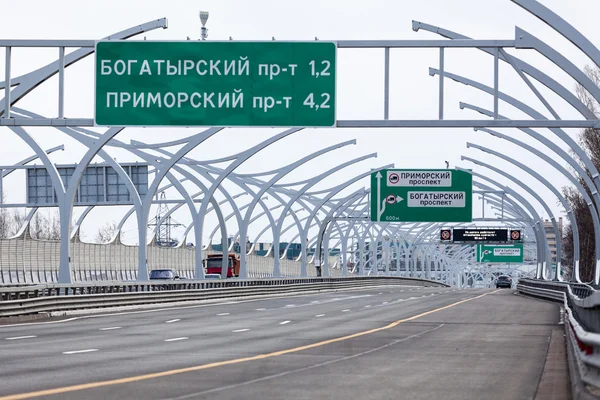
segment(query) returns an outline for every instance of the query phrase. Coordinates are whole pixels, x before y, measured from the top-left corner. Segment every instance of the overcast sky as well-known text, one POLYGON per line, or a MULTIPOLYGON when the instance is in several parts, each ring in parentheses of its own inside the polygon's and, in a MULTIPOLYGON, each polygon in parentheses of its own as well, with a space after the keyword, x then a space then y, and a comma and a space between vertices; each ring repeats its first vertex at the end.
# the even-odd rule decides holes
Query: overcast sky
MULTIPOLYGON (((407 39, 434 39, 440 37, 428 32, 412 32, 411 21, 416 20, 449 29, 477 39, 513 39, 516 25, 545 41, 581 68, 592 62, 552 29, 508 0, 373 0, 369 1, 331 0, 278 1, 274 0, 139 1, 107 0, 92 3, 72 0, 26 0, 12 3, 4 13, 1 37, 17 39, 97 39, 138 24, 162 17, 168 17, 169 29, 152 31, 138 38, 170 40, 198 39, 200 32, 198 10, 209 10, 209 40, 269 40, 273 37, 278 40, 407 39)), ((361 155, 377 152, 378 157, 349 168, 323 181, 317 188, 334 186, 364 171, 390 163, 399 168, 445 168, 445 159, 453 166, 473 167, 476 172, 488 172, 460 159, 461 155, 467 155, 497 166, 513 175, 545 197, 557 217, 564 213, 555 196, 527 174, 499 159, 466 147, 466 142, 477 143, 509 154, 541 173, 559 188, 569 183, 565 178, 541 160, 509 143, 469 129, 306 129, 272 146, 240 167, 239 172, 261 172, 285 165, 323 147, 350 139, 357 139, 357 144, 311 161, 284 180, 290 182, 318 174, 340 163, 361 155)), ((337 119, 381 119, 383 115, 383 49, 342 49, 338 51, 337 119)), ((438 80, 428 75, 428 67, 438 68, 438 49, 405 50, 392 48, 390 119, 437 119, 438 80)), ((88 58, 67 69, 65 113, 67 117, 93 118, 93 57, 88 58)), ((210 159, 235 153, 274 135, 275 129, 229 129, 215 136, 196 149, 192 155, 200 159, 210 159)), ((543 0, 544 4, 570 22, 594 43, 600 42, 597 20, 600 3, 589 0, 543 0)), ((453 49, 446 52, 446 70, 493 86, 493 57, 478 50, 453 49)), ((492 97, 448 79, 445 86, 445 116, 450 119, 480 118, 479 114, 457 108, 460 100, 492 110, 492 97)), ((74 163, 82 156, 83 147, 55 130, 33 127, 30 131, 44 148, 64 143, 67 151, 53 154, 51 158, 58 163, 74 163)), ((57 116, 57 81, 55 77, 34 90, 18 106, 51 117, 57 116)), ((540 102, 507 64, 500 63, 500 89, 551 117, 540 102)), ((13 53, 13 76, 18 76, 51 62, 57 55, 54 49, 15 49, 13 53)), ((202 129, 131 129, 117 136, 122 140, 132 139, 155 142, 187 136, 202 129)), ((11 164, 33 153, 8 128, 0 128, 2 165, 11 164)), ((513 54, 533 64, 573 91, 576 83, 558 68, 531 50, 508 50, 513 54)), ((118 220, 126 207, 94 210, 83 229, 90 240, 98 226, 108 219, 118 220)), ((24 174, 14 174, 5 184, 5 193, 9 202, 23 201, 25 197, 24 174)), ((563 119, 581 118, 567 103, 535 83, 563 119)), ((545 148, 518 130, 500 130, 547 152, 545 148)), ((500 114, 523 120, 525 115, 500 101, 500 114)), ((125 152, 107 149, 119 161, 137 160, 125 152)), ((570 150, 549 131, 539 130, 564 149, 570 150)), ((344 194, 370 184, 367 178, 347 189, 344 194)), ((189 223, 189 215, 182 211, 174 216, 182 223, 189 223)), ((126 239, 136 241, 132 219, 126 239)), ((4 76, 4 52, 0 56, 0 76, 4 76)), ((504 183, 509 181, 493 173, 488 175, 504 183)), ((250 230, 251 237, 263 227, 258 225, 250 230)), ((547 218, 541 206, 534 201, 535 208, 547 218)), ((567 130, 572 137, 577 138, 578 130, 567 130)), ((476 216, 481 215, 480 204, 476 202, 476 216)))

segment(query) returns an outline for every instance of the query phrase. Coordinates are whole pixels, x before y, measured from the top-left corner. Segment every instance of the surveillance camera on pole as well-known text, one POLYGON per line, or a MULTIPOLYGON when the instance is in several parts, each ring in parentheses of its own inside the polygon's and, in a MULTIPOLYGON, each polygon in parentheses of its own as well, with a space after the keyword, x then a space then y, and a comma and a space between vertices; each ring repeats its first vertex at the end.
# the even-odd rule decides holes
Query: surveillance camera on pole
POLYGON ((199 16, 201 23, 202 27, 201 28, 201 40, 206 40, 208 36, 208 29, 206 28, 206 24, 209 16, 209 12, 207 11, 201 11, 199 12, 199 16))

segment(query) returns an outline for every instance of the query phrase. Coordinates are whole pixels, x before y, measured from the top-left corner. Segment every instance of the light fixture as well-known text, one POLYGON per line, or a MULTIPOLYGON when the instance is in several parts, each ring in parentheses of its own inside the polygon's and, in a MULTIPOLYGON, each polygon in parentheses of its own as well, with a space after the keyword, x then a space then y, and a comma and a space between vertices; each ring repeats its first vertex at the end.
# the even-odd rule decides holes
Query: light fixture
POLYGON ((199 13, 199 17, 203 28, 204 27, 205 27, 209 16, 209 12, 207 11, 200 11, 199 13))

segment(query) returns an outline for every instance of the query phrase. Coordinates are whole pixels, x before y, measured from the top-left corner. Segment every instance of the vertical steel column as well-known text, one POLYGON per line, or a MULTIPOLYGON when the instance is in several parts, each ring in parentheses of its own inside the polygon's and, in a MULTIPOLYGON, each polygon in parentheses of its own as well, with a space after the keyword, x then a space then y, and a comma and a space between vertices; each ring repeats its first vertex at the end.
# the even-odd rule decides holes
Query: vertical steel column
POLYGON ((58 118, 64 118, 64 80, 65 58, 65 48, 60 46, 59 51, 59 82, 58 103, 59 101, 58 108, 58 118))
POLYGON ((0 169, 0 204, 4 203, 3 202, 3 171, 4 170, 0 169))
POLYGON ((5 72, 5 107, 4 118, 10 118, 11 98, 11 47, 6 47, 6 58, 5 63, 6 61, 5 72))
POLYGON ((499 81, 499 48, 496 47, 494 51, 494 119, 498 119, 498 103, 499 81))
POLYGON ((384 119, 387 120, 389 119, 389 82, 390 52, 390 48, 386 46, 385 50, 385 54, 384 81, 384 119))
POLYGON ((482 218, 485 218, 485 193, 483 193, 482 196, 481 200, 482 202, 482 218))
POLYGON ((439 86, 439 119, 443 121, 444 105, 444 48, 440 47, 439 61, 440 65, 439 66, 440 73, 439 86))

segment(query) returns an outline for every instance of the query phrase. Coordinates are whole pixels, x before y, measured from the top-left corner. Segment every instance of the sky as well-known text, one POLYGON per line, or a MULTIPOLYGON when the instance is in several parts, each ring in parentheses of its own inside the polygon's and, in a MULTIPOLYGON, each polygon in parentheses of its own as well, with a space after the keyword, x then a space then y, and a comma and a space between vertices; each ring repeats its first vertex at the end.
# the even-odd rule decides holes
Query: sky
MULTIPOLYGON (((519 26, 547 43, 581 68, 592 63, 587 57, 556 32, 509 0, 372 0, 368 2, 348 0, 310 0, 298 1, 252 0, 159 1, 108 0, 93 3, 71 0, 23 0, 12 4, 5 12, 0 37, 7 39, 97 39, 145 22, 164 17, 168 18, 168 28, 151 31, 140 36, 150 40, 198 40, 200 33, 199 10, 209 11, 209 40, 315 40, 439 39, 433 32, 412 32, 412 20, 435 25, 478 39, 514 39, 515 26, 519 26)), ((479 150, 466 148, 466 142, 475 143, 510 155, 543 175, 558 189, 569 184, 568 180, 539 158, 505 141, 467 128, 445 129, 321 129, 303 130, 271 146, 242 165, 236 172, 251 173, 273 170, 327 146, 353 139, 358 143, 308 162, 281 181, 292 182, 316 175, 350 159, 375 152, 379 156, 348 168, 322 181, 314 188, 321 189, 335 186, 369 169, 393 163, 396 168, 445 168, 445 160, 452 166, 472 168, 506 185, 507 179, 460 159, 462 154, 498 167, 542 195, 557 217, 565 213, 555 196, 539 182, 518 168, 479 150)), ((390 119, 438 119, 438 78, 429 76, 428 67, 438 68, 438 49, 392 49, 390 69, 390 119)), ((337 75, 337 119, 383 119, 383 49, 339 49, 337 75)), ((94 87, 93 56, 66 69, 65 116, 72 118, 92 118, 94 111, 94 87)), ((212 159, 237 153, 270 137, 282 129, 238 128, 220 132, 190 153, 198 159, 212 159)), ((587 0, 542 0, 543 4, 559 14, 595 43, 600 43, 596 17, 600 11, 600 3, 587 0)), ((493 57, 475 49, 451 49, 446 51, 445 70, 493 86, 493 57)), ((453 81, 446 79, 444 102, 446 119, 481 119, 479 114, 457 107, 461 101, 492 110, 493 97, 453 81)), ((44 149, 63 143, 67 150, 51 155, 52 162, 73 164, 81 157, 84 147, 56 130, 45 128, 27 128, 44 149)), ((16 105, 47 116, 57 117, 57 78, 53 78, 38 87, 16 105)), ((520 100, 550 117, 542 104, 508 64, 500 63, 500 90, 520 100)), ((14 49, 11 76, 16 77, 54 61, 57 49, 14 49)), ((176 129, 168 128, 128 128, 117 138, 127 142, 131 139, 152 143, 189 136, 203 128, 176 129)), ((33 153, 7 127, 0 130, 0 157, 2 165, 9 165, 33 153)), ((574 92, 575 81, 535 51, 509 49, 510 53, 536 66, 574 92)), ((84 239, 92 240, 95 232, 105 221, 120 219, 128 207, 104 207, 93 211, 83 226, 84 239)), ((3 183, 7 202, 22 202, 25 198, 24 173, 15 173, 3 183)), ((563 119, 582 118, 566 102, 535 82, 536 86, 563 119)), ((545 147, 518 130, 499 129, 504 133, 552 155, 545 147)), ((521 112, 500 101, 500 114, 516 119, 526 119, 521 112)), ((137 161, 129 153, 109 148, 109 154, 120 162, 137 161)), ((135 242, 134 218, 125 227, 125 242, 135 242)), ((538 130, 568 152, 569 147, 548 130, 538 130)), ((366 178, 344 189, 344 194, 370 185, 366 178)), ((173 216, 183 224, 189 223, 189 215, 184 208, 173 216)), ((543 217, 549 217, 539 203, 524 193, 543 217)), ((264 225, 256 224, 250 230, 251 239, 264 225)), ((481 216, 481 204, 474 201, 475 216, 481 216)), ((4 55, 0 54, 0 76, 4 76, 4 55)), ((570 129, 566 132, 577 140, 578 130, 570 129)), ((207 224, 214 226, 215 216, 208 216, 207 224)), ((76 207, 75 217, 82 211, 76 207)))

